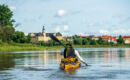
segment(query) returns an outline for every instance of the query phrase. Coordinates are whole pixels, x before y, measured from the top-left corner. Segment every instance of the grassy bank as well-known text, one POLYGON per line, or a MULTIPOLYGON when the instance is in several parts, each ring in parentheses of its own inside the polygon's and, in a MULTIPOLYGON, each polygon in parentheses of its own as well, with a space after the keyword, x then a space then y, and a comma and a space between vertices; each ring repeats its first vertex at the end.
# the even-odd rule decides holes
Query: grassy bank
MULTIPOLYGON (((59 50, 64 47, 62 46, 49 46, 51 47, 47 46, 42 46, 34 44, 27 44, 13 43, 9 44, 5 43, 4 44, 0 44, 0 52, 4 52, 15 51, 23 51, 30 50, 28 51, 35 50, 58 50, 59 48, 59 50)), ((130 45, 74 45, 74 48, 130 48, 130 45)))
POLYGON ((64 48, 61 46, 56 46, 52 47, 46 46, 41 46, 34 44, 21 44, 17 43, 9 44, 3 43, 5 44, 0 44, 0 52, 4 52, 15 51, 23 51, 30 50, 28 51, 37 50, 54 50, 64 48))

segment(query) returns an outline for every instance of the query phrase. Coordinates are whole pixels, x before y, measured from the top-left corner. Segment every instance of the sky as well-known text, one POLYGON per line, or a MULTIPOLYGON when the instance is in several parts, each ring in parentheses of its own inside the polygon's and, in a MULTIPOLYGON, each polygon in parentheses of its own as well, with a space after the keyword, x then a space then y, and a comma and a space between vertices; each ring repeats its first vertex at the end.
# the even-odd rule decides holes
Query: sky
POLYGON ((26 34, 34 32, 40 32, 42 31, 42 27, 45 26, 46 32, 60 32, 64 35, 89 35, 130 35, 130 0, 0 0, 0 4, 4 4, 9 6, 8 7, 13 11, 13 18, 16 21, 14 25, 19 24, 19 26, 15 28, 17 30, 25 32, 26 34))

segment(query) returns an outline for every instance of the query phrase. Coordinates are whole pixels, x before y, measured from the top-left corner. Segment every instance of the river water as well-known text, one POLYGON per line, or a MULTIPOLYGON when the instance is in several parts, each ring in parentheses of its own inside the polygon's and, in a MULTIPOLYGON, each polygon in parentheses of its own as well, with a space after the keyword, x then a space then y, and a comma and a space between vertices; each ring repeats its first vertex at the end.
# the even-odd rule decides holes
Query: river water
POLYGON ((62 56, 58 55, 60 51, 55 50, 41 51, 22 51, 10 52, 6 53, 0 52, 0 80, 130 80, 130 48, 77 48, 80 54, 83 58, 83 59, 90 65, 86 67, 84 64, 81 64, 81 67, 75 71, 73 72, 66 72, 62 70, 59 69, 60 58, 61 60, 62 56))

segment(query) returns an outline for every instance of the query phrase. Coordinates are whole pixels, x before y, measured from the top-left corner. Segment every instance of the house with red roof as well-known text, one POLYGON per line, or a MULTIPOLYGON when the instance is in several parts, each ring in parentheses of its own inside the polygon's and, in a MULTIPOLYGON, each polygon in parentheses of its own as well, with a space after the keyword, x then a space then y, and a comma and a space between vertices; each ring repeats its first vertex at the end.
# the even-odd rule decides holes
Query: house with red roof
POLYGON ((125 44, 130 44, 130 36, 123 36, 123 38, 125 42, 125 44))
POLYGON ((116 37, 110 36, 101 36, 102 40, 115 43, 116 45, 117 41, 116 37))

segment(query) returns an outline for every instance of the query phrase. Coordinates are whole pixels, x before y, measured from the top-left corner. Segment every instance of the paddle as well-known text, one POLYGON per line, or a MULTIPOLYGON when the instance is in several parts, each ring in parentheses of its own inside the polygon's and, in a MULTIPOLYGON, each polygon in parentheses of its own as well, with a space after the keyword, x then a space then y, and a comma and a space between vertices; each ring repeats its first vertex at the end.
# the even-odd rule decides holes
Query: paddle
POLYGON ((49 35, 51 39, 59 43, 65 47, 65 46, 62 42, 61 44, 61 40, 60 42, 53 34, 51 34, 49 35))

